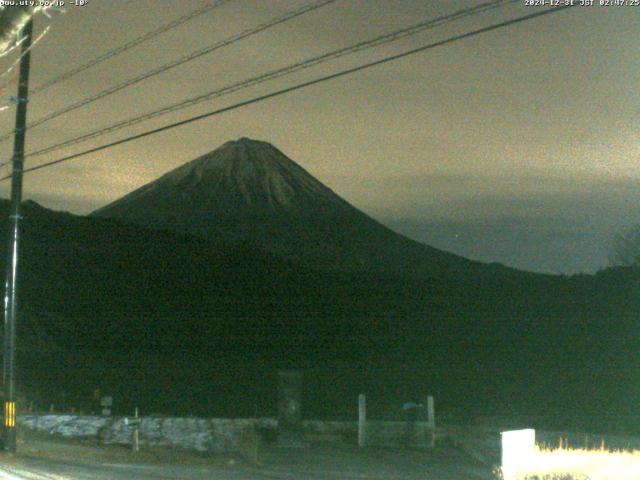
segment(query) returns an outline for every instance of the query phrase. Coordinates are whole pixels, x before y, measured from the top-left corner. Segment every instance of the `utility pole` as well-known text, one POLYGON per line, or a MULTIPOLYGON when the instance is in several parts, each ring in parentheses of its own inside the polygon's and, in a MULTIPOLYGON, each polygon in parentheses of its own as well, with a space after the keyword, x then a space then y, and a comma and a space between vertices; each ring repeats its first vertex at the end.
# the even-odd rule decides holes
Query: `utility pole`
POLYGON ((29 19, 21 33, 25 37, 21 49, 20 72, 16 110, 15 136, 12 163, 11 201, 9 221, 9 234, 5 299, 3 368, 4 424, 3 447, 5 451, 16 452, 16 412, 15 389, 15 354, 16 320, 18 311, 17 294, 18 262, 18 250, 20 234, 20 206, 22 199, 22 188, 27 107, 28 97, 28 85, 30 61, 30 51, 33 21, 29 19))

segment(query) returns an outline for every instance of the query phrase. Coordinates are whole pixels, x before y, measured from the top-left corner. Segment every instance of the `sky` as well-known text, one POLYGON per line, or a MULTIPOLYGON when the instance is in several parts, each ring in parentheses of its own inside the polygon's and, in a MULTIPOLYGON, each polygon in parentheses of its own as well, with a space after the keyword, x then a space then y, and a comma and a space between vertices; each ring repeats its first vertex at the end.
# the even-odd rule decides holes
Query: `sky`
MULTIPOLYGON (((247 137, 270 142, 353 205, 393 229, 416 240, 473 259, 539 272, 564 273, 593 272, 606 266, 614 235, 640 222, 640 170, 638 137, 640 68, 640 6, 578 7, 473 37, 155 135, 25 175, 25 196, 53 209, 85 215, 230 140, 247 137)), ((467 0, 341 0, 207 55, 27 131, 28 152, 265 72, 428 19, 481 3, 467 0)), ((106 88, 309 3, 296 0, 234 0, 30 98, 28 116, 31 122, 106 88)), ((89 0, 85 6, 66 5, 61 13, 35 17, 35 35, 50 27, 32 50, 31 83, 32 88, 209 2, 198 0, 89 0)), ((213 100, 57 152, 26 158, 29 167, 307 80, 545 8, 527 6, 525 0, 213 100)), ((14 109, 0 111, 0 134, 14 128, 14 109)), ((0 142, 2 158, 10 159, 12 141, 0 142)), ((0 73, 16 61, 16 55, 0 58, 0 73)), ((12 83, 0 93, 2 99, 14 94, 12 83)), ((0 195, 9 196, 9 183, 0 182, 0 195)), ((0 78, 0 85, 10 82, 15 71, 0 78)))

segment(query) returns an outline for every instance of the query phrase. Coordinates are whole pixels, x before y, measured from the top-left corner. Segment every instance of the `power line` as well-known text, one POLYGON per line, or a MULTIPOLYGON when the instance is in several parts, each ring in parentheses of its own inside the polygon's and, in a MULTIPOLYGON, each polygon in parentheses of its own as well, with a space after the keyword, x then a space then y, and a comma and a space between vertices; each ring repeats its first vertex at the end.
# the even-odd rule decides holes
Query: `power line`
MULTIPOLYGON (((19 65, 21 61, 23 56, 27 54, 28 52, 23 52, 4 72, 0 74, 0 78, 10 73, 15 69, 15 67, 19 65)), ((47 26, 42 33, 40 33, 38 37, 35 38, 31 44, 29 52, 30 51, 49 31, 51 26, 47 26)), ((12 83, 11 80, 10 82, 0 87, 0 92, 4 88, 12 83)))
POLYGON ((447 15, 428 20, 346 47, 314 57, 229 85, 129 119, 122 121, 40 149, 29 153, 29 157, 37 156, 95 138, 170 113, 219 97, 226 95, 305 69, 354 53, 395 41, 469 16, 475 15, 513 3, 519 2, 521 0, 491 0, 475 7, 462 9, 447 15))
MULTIPOLYGON (((158 28, 132 40, 91 60, 90 61, 60 75, 30 90, 30 95, 33 96, 50 87, 60 82, 68 79, 94 66, 118 55, 180 25, 227 3, 233 0, 219 0, 195 10, 164 25, 158 28)), ((7 82, 0 86, 0 91, 10 85, 12 82, 7 82)))
MULTIPOLYGON (((268 29, 336 1, 337 0, 320 0, 313 3, 291 11, 270 21, 227 38, 212 45, 195 51, 154 69, 115 85, 73 104, 66 106, 27 125, 27 129, 35 127, 53 119, 113 94, 147 79, 194 60, 202 56, 268 29)), ((0 142, 10 138, 12 131, 0 136, 0 142)))
POLYGON ((175 28, 195 18, 224 5, 233 0, 217 0, 176 19, 158 28, 136 38, 91 60, 48 81, 33 88, 30 93, 32 96, 60 82, 68 79, 96 65, 112 58, 151 39, 175 28))
MULTIPOLYGON (((484 33, 564 10, 572 7, 575 5, 565 5, 522 16, 485 27, 429 44, 358 66, 266 94, 219 109, 164 126, 93 148, 32 167, 25 169, 25 173, 45 168, 110 148, 158 133, 246 106, 279 96, 314 85, 330 80, 344 76, 406 57, 421 52, 484 33)), ((7 180, 10 176, 0 178, 0 181, 7 180)))
POLYGON ((25 37, 20 37, 20 33, 26 24, 36 12, 35 8, 24 5, 3 6, 3 4, 0 8, 0 57, 8 54, 18 47, 25 39, 25 37))

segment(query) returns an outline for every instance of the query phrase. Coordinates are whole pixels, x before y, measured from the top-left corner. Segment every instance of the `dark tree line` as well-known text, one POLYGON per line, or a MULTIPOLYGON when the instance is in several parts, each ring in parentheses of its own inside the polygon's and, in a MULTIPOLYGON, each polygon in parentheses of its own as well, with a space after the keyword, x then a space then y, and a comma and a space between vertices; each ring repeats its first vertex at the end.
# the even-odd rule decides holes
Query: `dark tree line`
POLYGON ((625 232, 617 235, 614 239, 612 253, 610 256, 610 262, 612 266, 640 266, 640 225, 636 225, 625 232))

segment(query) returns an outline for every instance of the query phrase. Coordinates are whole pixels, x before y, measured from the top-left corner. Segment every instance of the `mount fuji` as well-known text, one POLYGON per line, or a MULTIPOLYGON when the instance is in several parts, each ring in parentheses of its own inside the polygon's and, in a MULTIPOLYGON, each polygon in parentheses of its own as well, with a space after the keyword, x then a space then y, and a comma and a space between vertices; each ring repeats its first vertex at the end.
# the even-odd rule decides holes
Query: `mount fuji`
POLYGON ((195 235, 225 245, 255 246, 290 260, 321 269, 361 271, 418 276, 437 276, 443 274, 473 273, 510 269, 485 265, 424 245, 394 232, 351 205, 272 145, 265 142, 242 138, 224 144, 215 150, 183 165, 91 214, 95 217, 113 218, 124 222, 151 228, 195 235))

